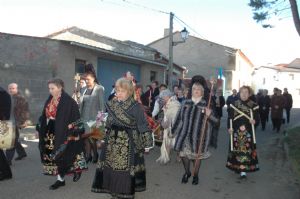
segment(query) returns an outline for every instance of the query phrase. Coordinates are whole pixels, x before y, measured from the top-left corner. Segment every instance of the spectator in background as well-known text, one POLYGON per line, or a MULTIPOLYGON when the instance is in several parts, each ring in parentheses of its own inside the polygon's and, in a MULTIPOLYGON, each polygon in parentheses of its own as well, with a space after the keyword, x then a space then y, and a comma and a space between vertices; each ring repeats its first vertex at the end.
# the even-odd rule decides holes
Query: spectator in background
POLYGON ((235 89, 232 90, 232 95, 228 96, 227 101, 226 99, 227 111, 228 112, 230 108, 230 104, 234 104, 232 103, 238 99, 237 90, 235 89))
POLYGON ((153 111, 156 98, 159 94, 159 92, 158 81, 153 81, 151 85, 152 89, 151 99, 150 108, 151 112, 153 111))
POLYGON ((80 89, 79 92, 80 90, 80 95, 83 95, 84 91, 85 93, 86 87, 86 82, 84 77, 82 75, 80 78, 80 83, 79 81, 80 85, 80 89))
POLYGON ((218 132, 219 132, 221 116, 222 118, 223 114, 222 110, 225 104, 225 100, 223 96, 222 90, 217 90, 217 92, 213 95, 213 99, 215 102, 215 117, 218 118, 218 122, 214 125, 212 125, 212 132, 210 141, 210 145, 215 148, 217 148, 218 132))
POLYGON ((282 97, 281 92, 278 88, 274 88, 274 94, 271 99, 271 115, 273 126, 273 130, 275 130, 278 132, 279 132, 281 127, 283 115, 284 101, 283 95, 282 97))
POLYGON ((186 99, 184 95, 183 90, 180 88, 179 87, 177 94, 177 100, 181 103, 186 99))
POLYGON ((150 114, 148 113, 150 113, 151 97, 153 92, 152 89, 151 85, 147 85, 146 89, 146 93, 145 91, 141 96, 141 99, 142 103, 146 110, 146 112, 149 116, 150 114))
POLYGON ((29 111, 28 104, 25 98, 20 93, 18 90, 18 85, 15 83, 10 83, 8 87, 8 91, 11 96, 12 102, 12 112, 11 117, 14 121, 16 126, 16 130, 15 147, 6 151, 6 154, 7 160, 10 165, 16 151, 18 155, 19 156, 15 158, 16 161, 21 160, 27 156, 25 150, 21 144, 19 140, 19 136, 20 136, 19 130, 26 127, 28 123, 26 123, 29 118, 29 111))
POLYGON ((262 97, 261 95, 258 99, 259 111, 262 127, 263 132, 264 131, 266 126, 266 123, 268 119, 269 115, 270 104, 271 100, 269 96, 268 95, 268 90, 264 89, 262 92, 262 97))
POLYGON ((175 96, 179 96, 178 95, 179 86, 178 85, 174 85, 173 88, 173 92, 175 96))
POLYGON ((283 96, 285 100, 285 104, 284 108, 286 111, 286 115, 287 123, 289 123, 290 119, 290 111, 293 105, 293 99, 291 94, 289 93, 287 88, 284 88, 283 96))

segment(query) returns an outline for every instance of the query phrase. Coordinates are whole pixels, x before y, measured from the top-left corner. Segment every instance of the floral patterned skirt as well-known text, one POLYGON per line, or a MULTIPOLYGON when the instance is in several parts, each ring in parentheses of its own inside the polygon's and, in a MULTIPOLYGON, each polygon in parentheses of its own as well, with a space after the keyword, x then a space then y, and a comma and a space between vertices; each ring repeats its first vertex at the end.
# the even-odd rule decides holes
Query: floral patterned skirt
MULTIPOLYGON (((55 153, 54 149, 55 137, 54 129, 55 125, 55 120, 49 120, 47 127, 46 135, 42 138, 44 143, 44 146, 42 146, 43 150, 41 150, 41 156, 43 167, 43 173, 46 175, 57 175, 58 173, 59 167, 58 169, 57 161, 54 160, 51 155, 55 153)), ((68 162, 62 163, 65 168, 66 166, 66 174, 71 174, 75 172, 80 172, 87 169, 87 165, 85 160, 83 151, 78 150, 76 145, 78 145, 73 141, 69 143, 68 144, 64 155, 69 157, 67 158, 62 158, 66 160, 71 158, 72 159, 69 164, 68 162)))
POLYGON ((233 151, 229 150, 229 152, 226 167, 230 169, 231 170, 238 172, 253 172, 259 170, 257 153, 255 144, 253 143, 252 134, 252 133, 246 130, 242 131, 238 130, 233 133, 233 151))

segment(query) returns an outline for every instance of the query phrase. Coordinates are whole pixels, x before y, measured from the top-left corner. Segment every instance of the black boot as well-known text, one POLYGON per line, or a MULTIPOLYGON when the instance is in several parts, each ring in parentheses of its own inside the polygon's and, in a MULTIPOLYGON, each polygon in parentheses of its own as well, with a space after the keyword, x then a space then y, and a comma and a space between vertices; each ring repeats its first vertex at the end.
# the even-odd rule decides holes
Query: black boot
POLYGON ((182 178, 182 183, 186 184, 187 183, 189 178, 191 175, 191 173, 185 173, 182 178))
POLYGON ((192 184, 195 185, 197 185, 199 180, 198 176, 193 176, 192 184))
POLYGON ((55 190, 62 186, 65 186, 65 181, 61 181, 57 180, 54 184, 49 187, 50 190, 55 190))
POLYGON ((99 159, 98 153, 95 155, 94 156, 92 161, 94 164, 98 162, 98 157, 99 159))
POLYGON ((6 174, 8 175, 0 174, 0 181, 7 180, 12 178, 12 177, 11 173, 10 175, 6 174))

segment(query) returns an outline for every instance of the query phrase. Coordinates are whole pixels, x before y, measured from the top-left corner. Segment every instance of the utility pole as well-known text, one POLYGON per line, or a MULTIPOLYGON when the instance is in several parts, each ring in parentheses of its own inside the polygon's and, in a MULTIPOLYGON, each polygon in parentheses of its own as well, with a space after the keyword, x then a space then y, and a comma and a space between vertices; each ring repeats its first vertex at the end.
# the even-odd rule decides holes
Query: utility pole
POLYGON ((169 34, 169 55, 168 72, 168 86, 171 91, 172 91, 173 83, 172 79, 173 75, 173 23, 174 13, 170 12, 170 17, 169 34))

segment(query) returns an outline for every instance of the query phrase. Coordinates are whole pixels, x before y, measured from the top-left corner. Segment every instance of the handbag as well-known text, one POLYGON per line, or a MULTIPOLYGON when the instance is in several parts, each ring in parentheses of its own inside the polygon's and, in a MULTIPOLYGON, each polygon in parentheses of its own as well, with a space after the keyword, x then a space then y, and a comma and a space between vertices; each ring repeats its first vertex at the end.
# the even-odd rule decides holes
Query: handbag
POLYGON ((14 123, 10 120, 0 120, 0 149, 10 149, 14 147, 15 143, 16 131, 14 123))

